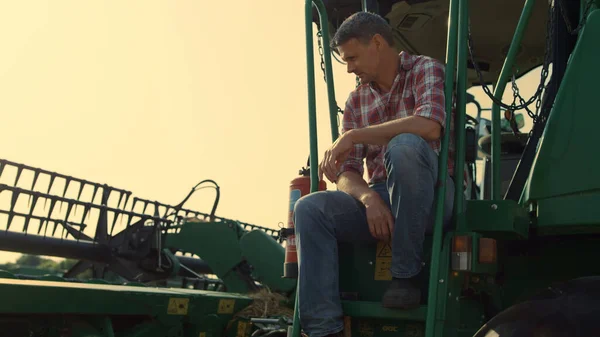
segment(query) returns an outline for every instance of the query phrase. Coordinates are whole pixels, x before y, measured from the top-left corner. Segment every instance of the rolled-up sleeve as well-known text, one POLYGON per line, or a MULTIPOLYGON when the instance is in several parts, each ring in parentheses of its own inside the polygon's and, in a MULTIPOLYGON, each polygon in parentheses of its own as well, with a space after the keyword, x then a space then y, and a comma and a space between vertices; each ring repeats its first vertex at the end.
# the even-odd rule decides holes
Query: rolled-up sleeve
POLYGON ((431 58, 426 58, 417 62, 414 69, 415 73, 413 85, 413 92, 415 99, 414 115, 423 117, 437 121, 441 124, 442 128, 445 128, 446 116, 445 107, 444 80, 445 66, 440 62, 431 58))
MULTIPOLYGON (((338 175, 344 172, 353 171, 357 173, 362 177, 364 173, 364 167, 365 149, 363 144, 356 144, 350 152, 346 160, 342 164, 338 173, 338 175)), ((350 130, 355 129, 360 127, 360 116, 357 111, 359 108, 357 102, 359 98, 352 94, 348 99, 345 106, 342 123, 342 134, 350 130)))

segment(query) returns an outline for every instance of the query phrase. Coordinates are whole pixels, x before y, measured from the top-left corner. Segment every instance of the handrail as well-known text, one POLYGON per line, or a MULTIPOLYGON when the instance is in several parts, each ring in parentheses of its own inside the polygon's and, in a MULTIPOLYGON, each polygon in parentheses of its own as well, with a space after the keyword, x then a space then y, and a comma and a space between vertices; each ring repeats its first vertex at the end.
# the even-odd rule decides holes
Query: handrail
MULTIPOLYGON (((437 308, 437 297, 439 272, 441 253, 445 197, 446 191, 446 179, 448 171, 448 148, 450 137, 451 113, 447 113, 445 130, 439 156, 438 168, 438 178, 439 184, 436 191, 435 220, 433 232, 432 254, 431 259, 428 299, 425 333, 427 337, 433 337, 435 333, 435 327, 437 308)), ((466 5, 460 0, 450 0, 450 10, 448 18, 449 21, 447 39, 447 45, 445 71, 445 111, 451 112, 453 99, 455 66, 458 63, 456 58, 458 19, 459 4, 464 7, 466 5)))
MULTIPOLYGON (((513 67, 515 58, 534 6, 536 0, 526 0, 522 13, 520 17, 509 49, 502 69, 494 90, 494 96, 498 101, 502 98, 507 83, 513 67)), ((492 188, 491 199, 496 200, 501 199, 500 167, 501 137, 500 110, 499 105, 493 102, 492 107, 492 130, 491 145, 492 167, 492 188)))
POLYGON ((313 43, 312 12, 313 5, 317 9, 319 16, 323 42, 323 55, 325 66, 325 73, 328 97, 332 138, 333 143, 338 138, 337 109, 337 105, 335 100, 334 85, 328 27, 329 23, 325 6, 321 0, 305 0, 306 49, 308 96, 309 122, 310 152, 310 165, 313 169, 310 170, 311 186, 311 192, 318 191, 318 170, 314 169, 318 164, 317 126, 316 117, 315 75, 313 43))
MULTIPOLYGON (((318 175, 318 170, 314 168, 318 165, 317 123, 316 118, 315 73, 313 49, 312 8, 316 7, 319 15, 323 44, 323 57, 325 65, 325 75, 328 97, 332 143, 338 139, 337 106, 335 99, 334 84, 328 26, 329 24, 326 9, 322 0, 305 0, 305 30, 306 46, 307 80, 309 121, 310 153, 310 193, 318 191, 319 180, 318 175)), ((288 337, 300 337, 300 329, 298 301, 298 296, 299 290, 296 286, 293 323, 290 334, 288 330, 288 337)))
POLYGON ((455 135, 455 168, 454 172, 455 182, 455 190, 453 212, 457 230, 462 230, 465 226, 464 200, 465 196, 463 186, 464 169, 465 165, 466 139, 465 128, 467 97, 467 74, 466 70, 467 64, 467 43, 469 18, 468 7, 468 0, 461 0, 459 7, 457 50, 456 99, 457 97, 456 106, 455 135))

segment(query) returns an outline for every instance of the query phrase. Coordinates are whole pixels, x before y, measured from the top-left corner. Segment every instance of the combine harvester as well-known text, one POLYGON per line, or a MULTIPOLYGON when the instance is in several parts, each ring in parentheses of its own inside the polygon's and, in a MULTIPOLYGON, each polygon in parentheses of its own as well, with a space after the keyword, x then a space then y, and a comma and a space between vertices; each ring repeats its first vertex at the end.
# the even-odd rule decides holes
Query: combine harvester
MULTIPOLYGON (((347 337, 436 336, 600 336, 595 320, 600 316, 599 244, 600 160, 592 153, 600 112, 594 101, 600 70, 600 20, 599 1, 494 1, 438 0, 412 1, 340 0, 336 1, 306 0, 306 28, 310 146, 310 163, 318 162, 316 124, 313 22, 319 25, 321 64, 326 79, 333 141, 338 137, 338 109, 335 99, 329 38, 346 16, 361 10, 374 11, 387 18, 394 27, 398 49, 434 57, 446 62, 446 107, 449 112, 453 93, 456 98, 456 138, 456 172, 468 172, 470 185, 456 191, 453 227, 443 232, 441 224, 449 135, 443 137, 436 204, 436 225, 426 242, 429 258, 422 307, 407 311, 384 309, 379 302, 391 275, 382 267, 390 260, 383 245, 340 245, 343 303, 347 337), (480 134, 482 119, 466 117, 466 104, 479 104, 465 91, 472 86, 494 83, 493 92, 483 87, 492 102, 490 135, 480 134), (540 65, 542 69, 538 89, 530 99, 522 98, 515 80, 540 65), (534 120, 529 133, 520 133, 515 116, 521 110, 534 120), (483 184, 478 185, 475 164, 478 154, 484 157, 483 184), (507 84, 512 82, 513 102, 501 102, 507 84), (509 131, 503 131, 501 108, 509 131)), ((14 170, 15 183, 0 185, 0 196, 8 201, 6 230, 0 237, 0 250, 72 258, 80 261, 62 277, 16 275, 5 272, 1 277, 0 331, 9 336, 148 336, 182 336, 221 337, 278 336, 301 337, 302 330, 296 315, 282 316, 270 310, 252 310, 263 300, 253 294, 262 292, 279 294, 281 301, 270 304, 295 306, 293 223, 279 232, 227 219, 182 208, 184 203, 174 206, 132 197, 130 192, 2 160, 1 171, 14 170), (196 281, 196 287, 167 287, 180 277, 196 281), (112 285, 102 278, 109 272, 126 281, 112 285), (52 181, 63 179, 62 192, 51 192, 52 181), (92 270, 92 279, 76 278, 83 270, 92 270), (45 186, 38 185, 42 174, 49 178, 45 186), (71 187, 77 197, 64 197, 71 187), (92 235, 85 228, 95 222, 92 235)), ((300 196, 320 189, 316 170, 306 170, 292 183, 290 205, 300 196)))
MULTIPOLYGON (((234 319, 233 315, 244 309, 251 309, 253 299, 245 295, 271 291, 284 304, 295 288, 294 280, 281 278, 284 255, 278 231, 215 216, 220 194, 218 185, 211 179, 198 183, 180 204, 174 206, 135 197, 130 191, 0 159, 0 198, 5 208, 0 208, 1 218, 6 220, 5 229, 0 236, 0 250, 80 260, 63 275, 22 275, 0 270, 0 288, 4 297, 0 307, 0 330, 3 336, 222 336, 228 331, 227 335, 236 336, 240 330, 245 337, 250 317, 234 319), (217 195, 211 214, 206 214, 184 208, 185 202, 205 184, 214 185, 217 195), (81 277, 86 271, 92 277, 81 277)), ((253 320, 257 324, 270 324, 268 330, 285 332, 285 317, 268 320, 253 320)), ((273 300, 273 295, 259 300, 273 300)))

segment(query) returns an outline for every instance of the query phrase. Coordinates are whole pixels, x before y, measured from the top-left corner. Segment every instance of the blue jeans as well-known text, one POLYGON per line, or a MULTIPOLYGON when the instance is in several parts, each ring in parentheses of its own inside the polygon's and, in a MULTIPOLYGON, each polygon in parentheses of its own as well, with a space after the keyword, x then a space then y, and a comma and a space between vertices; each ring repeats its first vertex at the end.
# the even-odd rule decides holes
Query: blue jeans
MULTIPOLYGON (((343 320, 338 281, 339 274, 338 261, 338 242, 377 242, 369 230, 364 205, 349 194, 339 191, 323 191, 310 194, 297 201, 294 209, 299 269, 299 314, 301 326, 309 337, 320 337, 341 331, 343 327, 343 320)), ((389 142, 384 158, 388 181, 370 186, 374 190, 388 203, 395 221, 394 233, 392 233, 392 259, 391 274, 397 278, 407 278, 417 275, 422 269, 423 243, 426 231, 431 231, 435 214, 435 188, 438 172, 438 157, 425 140, 413 134, 400 134, 389 142)), ((448 175, 444 223, 449 223, 452 212, 454 189, 453 181, 448 175)))

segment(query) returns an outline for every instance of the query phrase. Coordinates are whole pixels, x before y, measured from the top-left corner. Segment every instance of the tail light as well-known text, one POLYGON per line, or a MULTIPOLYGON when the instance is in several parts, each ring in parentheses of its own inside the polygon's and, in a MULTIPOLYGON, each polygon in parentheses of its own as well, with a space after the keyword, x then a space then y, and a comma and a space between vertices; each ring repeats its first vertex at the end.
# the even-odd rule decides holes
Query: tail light
MULTIPOLYGON (((452 269, 456 271, 465 271, 472 270, 473 262, 473 244, 474 238, 469 235, 458 235, 453 238, 452 247, 452 257, 451 261, 452 269)), ((475 250, 477 254, 477 264, 492 264, 497 262, 497 247, 495 239, 485 238, 477 238, 475 250)))
POLYGON ((470 270, 472 262, 472 236, 456 236, 453 238, 452 249, 452 260, 451 258, 452 269, 461 271, 470 270))

